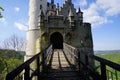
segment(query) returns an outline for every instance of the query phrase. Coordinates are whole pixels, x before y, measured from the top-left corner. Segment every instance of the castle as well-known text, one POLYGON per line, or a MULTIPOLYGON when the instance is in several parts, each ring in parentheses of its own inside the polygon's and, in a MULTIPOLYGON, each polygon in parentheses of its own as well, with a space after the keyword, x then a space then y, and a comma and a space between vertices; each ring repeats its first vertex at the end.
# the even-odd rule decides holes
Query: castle
POLYGON ((52 44, 53 48, 56 49, 63 49, 63 42, 64 42, 73 46, 77 48, 78 50, 87 52, 91 54, 93 54, 93 45, 91 29, 91 25, 92 24, 83 22, 83 13, 79 7, 78 12, 74 7, 74 3, 73 5, 72 0, 65 0, 64 4, 60 7, 59 4, 55 5, 54 2, 54 0, 51 0, 51 2, 47 2, 47 0, 30 0, 29 13, 29 25, 27 33, 27 39, 26 56, 26 60, 33 56, 39 52, 43 49, 45 48, 50 44, 52 44))

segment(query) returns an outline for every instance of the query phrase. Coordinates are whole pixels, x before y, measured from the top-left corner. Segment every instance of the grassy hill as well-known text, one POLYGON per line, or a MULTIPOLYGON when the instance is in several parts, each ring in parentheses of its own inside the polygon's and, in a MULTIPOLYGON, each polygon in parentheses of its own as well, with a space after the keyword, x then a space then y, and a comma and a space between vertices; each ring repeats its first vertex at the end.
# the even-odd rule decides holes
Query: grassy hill
POLYGON ((114 62, 118 64, 120 64, 120 50, 113 50, 109 51, 95 51, 95 55, 97 55, 98 56, 106 59, 114 62))
MULTIPOLYGON (((117 63, 117 64, 120 64, 120 50, 112 50, 112 51, 95 51, 95 55, 99 56, 100 57, 104 58, 103 58, 111 61, 117 63)), ((120 80, 120 71, 117 71, 115 69, 113 69, 107 66, 107 77, 109 77, 109 80, 120 80), (116 78, 116 77, 118 77, 116 78), (117 75, 117 76, 116 76, 117 75)), ((100 64, 96 62, 96 66, 101 65, 100 64)), ((100 68, 97 69, 98 72, 100 72, 100 68)))

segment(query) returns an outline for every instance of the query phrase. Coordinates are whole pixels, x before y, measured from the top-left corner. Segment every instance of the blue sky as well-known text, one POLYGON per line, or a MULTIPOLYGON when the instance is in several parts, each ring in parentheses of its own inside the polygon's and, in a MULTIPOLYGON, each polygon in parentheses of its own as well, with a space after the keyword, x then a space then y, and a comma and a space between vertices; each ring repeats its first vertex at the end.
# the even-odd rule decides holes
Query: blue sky
MULTIPOLYGON (((119 6, 120 0, 72 0, 72 2, 76 5, 74 5, 77 10, 80 6, 81 9, 84 13, 84 22, 90 22, 92 25, 92 30, 94 45, 94 50, 116 50, 120 49, 120 14, 120 4, 119 6)), ((0 20, 0 43, 7 38, 14 34, 16 34, 22 37, 26 38, 26 34, 28 26, 28 14, 29 0, 0 0, 0 6, 2 6, 5 10, 6 11, 1 11, 4 17, 1 19, 0 20)), ((61 6, 64 2, 64 0, 55 0, 55 3, 60 3, 61 6)), ((51 0, 47 0, 49 1, 51 0)))

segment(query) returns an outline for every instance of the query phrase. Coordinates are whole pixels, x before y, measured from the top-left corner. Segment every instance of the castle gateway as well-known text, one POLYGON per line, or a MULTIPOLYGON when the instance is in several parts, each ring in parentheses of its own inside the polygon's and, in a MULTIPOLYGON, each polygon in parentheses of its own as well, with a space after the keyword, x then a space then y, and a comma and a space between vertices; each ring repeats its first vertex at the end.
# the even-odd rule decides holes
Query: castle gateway
POLYGON ((84 23, 83 20, 83 13, 79 7, 78 12, 74 7, 74 5, 71 0, 65 0, 64 4, 61 6, 58 5, 60 4, 55 5, 54 2, 54 0, 51 0, 51 2, 47 2, 47 0, 30 0, 29 13, 29 26, 27 34, 27 42, 26 55, 26 59, 28 59, 33 56, 39 52, 43 49, 45 48, 50 44, 52 44, 52 48, 55 49, 62 49, 64 48, 63 44, 66 43, 71 45, 75 47, 80 51, 84 51, 89 53, 92 54, 93 54, 93 44, 91 30, 91 24, 89 23, 84 23))

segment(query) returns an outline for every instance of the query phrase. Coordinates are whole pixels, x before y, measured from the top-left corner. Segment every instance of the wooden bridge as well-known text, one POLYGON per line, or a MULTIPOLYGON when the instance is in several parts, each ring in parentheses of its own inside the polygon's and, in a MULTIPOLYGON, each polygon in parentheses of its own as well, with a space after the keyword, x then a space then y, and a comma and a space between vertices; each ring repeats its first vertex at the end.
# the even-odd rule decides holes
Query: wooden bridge
POLYGON ((75 48, 69 45, 64 43, 64 49, 55 49, 53 50, 51 45, 49 46, 45 49, 28 60, 17 68, 15 69, 11 72, 7 74, 6 79, 7 80, 33 80, 31 79, 36 78, 38 80, 120 80, 120 65, 104 59, 96 56, 94 55, 89 55, 89 54, 84 52, 80 52, 75 48), (37 63, 35 71, 31 69, 31 65, 34 61, 35 62, 37 63), (100 64, 96 66, 96 64, 92 65, 89 63, 91 59, 93 63, 99 62, 98 63, 100 64), (112 72, 108 70, 107 71, 107 67, 109 67, 113 69, 113 71, 112 72), (81 60, 81 54, 83 58, 84 56, 84 60, 85 61, 81 60))

